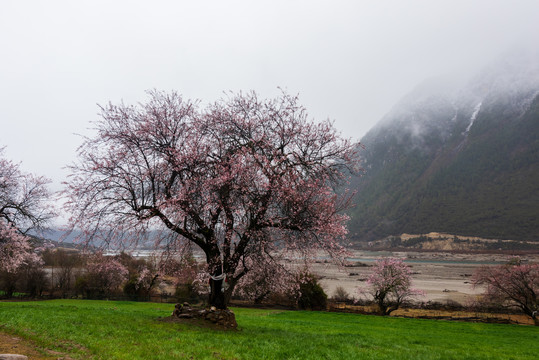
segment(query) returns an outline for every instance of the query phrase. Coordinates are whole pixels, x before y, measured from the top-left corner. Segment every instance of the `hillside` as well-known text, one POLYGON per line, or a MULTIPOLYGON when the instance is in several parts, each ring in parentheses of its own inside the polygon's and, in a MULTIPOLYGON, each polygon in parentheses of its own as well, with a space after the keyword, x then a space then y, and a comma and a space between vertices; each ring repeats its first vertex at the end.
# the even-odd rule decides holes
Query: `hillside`
POLYGON ((500 239, 539 241, 539 58, 536 54, 516 57, 504 57, 479 74, 463 88, 454 91, 436 82, 425 83, 408 95, 361 140, 366 149, 362 151, 364 175, 352 183, 358 189, 357 206, 350 212, 351 218, 349 225, 352 240, 357 242, 374 240, 404 233, 418 234, 436 232, 500 239))

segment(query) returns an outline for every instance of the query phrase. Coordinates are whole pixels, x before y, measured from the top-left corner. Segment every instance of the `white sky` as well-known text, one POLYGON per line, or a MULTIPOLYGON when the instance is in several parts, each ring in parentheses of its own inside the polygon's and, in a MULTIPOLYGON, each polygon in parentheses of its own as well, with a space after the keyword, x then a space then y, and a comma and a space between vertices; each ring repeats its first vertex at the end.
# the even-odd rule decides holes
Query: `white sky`
POLYGON ((210 102, 222 97, 224 91, 254 90, 264 97, 276 96, 279 86, 294 94, 299 93, 301 101, 314 119, 333 118, 337 127, 347 136, 359 139, 406 93, 427 78, 450 74, 465 74, 518 44, 539 44, 539 0, 471 0, 386 0, 358 1, 273 0, 107 1, 49 1, 1 0, 0 5, 0 146, 6 146, 6 157, 21 163, 24 170, 53 178, 55 190, 59 190, 67 172, 61 168, 74 161, 75 151, 81 140, 75 133, 84 134, 97 117, 97 104, 123 101, 130 103, 144 100, 146 89, 176 90, 188 98, 210 102))

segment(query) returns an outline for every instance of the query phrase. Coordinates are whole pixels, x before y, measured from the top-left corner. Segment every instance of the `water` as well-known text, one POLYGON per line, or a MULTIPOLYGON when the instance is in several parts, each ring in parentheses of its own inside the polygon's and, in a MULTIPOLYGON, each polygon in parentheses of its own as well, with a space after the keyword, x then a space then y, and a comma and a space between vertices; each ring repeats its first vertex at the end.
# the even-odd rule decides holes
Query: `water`
POLYGON ((410 258, 408 253, 402 252, 378 251, 360 251, 358 255, 347 258, 346 260, 351 262, 372 263, 381 258, 386 257, 391 257, 402 258, 405 263, 429 264, 454 265, 499 265, 507 262, 507 259, 464 259, 455 259, 455 255, 448 259, 436 259, 429 257, 428 259, 414 258, 417 255, 413 255, 414 257, 410 258))
MULTIPOLYGON (((404 262, 407 263, 418 263, 441 264, 454 264, 483 265, 494 265, 504 263, 502 262, 498 262, 491 260, 487 260, 483 261, 479 260, 443 260, 421 259, 406 259, 405 257, 404 262)), ((372 263, 379 259, 375 258, 365 258, 363 257, 357 258, 347 258, 346 260, 351 262, 372 263)), ((379 257, 384 257, 383 255, 379 257)))

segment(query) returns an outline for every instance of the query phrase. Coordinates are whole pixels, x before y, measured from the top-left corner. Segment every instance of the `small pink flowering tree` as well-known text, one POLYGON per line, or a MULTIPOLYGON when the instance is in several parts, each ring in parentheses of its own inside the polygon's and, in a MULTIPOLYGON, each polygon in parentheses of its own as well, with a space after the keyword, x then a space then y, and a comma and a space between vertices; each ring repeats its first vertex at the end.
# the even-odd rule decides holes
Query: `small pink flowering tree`
POLYGON ((90 296, 95 296, 102 297, 117 292, 121 285, 127 281, 129 273, 127 268, 116 258, 111 256, 106 256, 99 252, 92 255, 86 265, 86 272, 87 279, 86 290, 90 296))
POLYGON ((367 281, 371 288, 371 293, 382 315, 387 315, 396 310, 407 300, 418 295, 423 295, 422 291, 411 288, 411 269, 406 265, 402 259, 392 258, 384 258, 376 261, 369 276, 367 281))
POLYGON ((102 109, 101 120, 96 123, 96 135, 85 140, 79 151, 79 162, 71 166, 72 174, 67 187, 68 201, 67 210, 73 214, 72 225, 85 231, 86 240, 99 239, 106 241, 135 241, 134 233, 160 229, 163 235, 155 244, 156 249, 174 248, 179 243, 188 241, 204 251, 210 282, 209 305, 226 308, 231 295, 239 281, 255 268, 272 266, 257 254, 291 251, 306 257, 317 251, 322 250, 337 258, 344 250, 339 244, 346 233, 344 210, 350 205, 350 195, 345 192, 337 194, 334 190, 357 167, 356 144, 340 136, 329 121, 315 123, 309 120, 305 109, 297 103, 297 98, 285 94, 273 100, 260 100, 255 93, 232 95, 201 110, 196 102, 186 101, 179 94, 152 91, 148 102, 134 106, 110 104, 102 109), (222 287, 226 277, 228 287, 222 287))
POLYGON ((517 308, 532 319, 537 327, 539 324, 539 264, 523 264, 517 259, 507 264, 498 266, 484 266, 478 269, 474 275, 473 280, 474 287, 484 287, 485 291, 482 301, 492 304, 509 308, 517 308))

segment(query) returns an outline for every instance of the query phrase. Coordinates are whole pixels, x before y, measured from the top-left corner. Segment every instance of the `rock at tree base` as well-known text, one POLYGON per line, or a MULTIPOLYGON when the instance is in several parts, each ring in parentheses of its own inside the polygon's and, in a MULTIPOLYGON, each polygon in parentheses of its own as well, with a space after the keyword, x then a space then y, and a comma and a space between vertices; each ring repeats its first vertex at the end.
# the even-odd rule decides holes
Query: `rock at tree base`
POLYGON ((175 309, 173 312, 172 316, 181 319, 201 319, 217 325, 225 329, 237 329, 237 324, 235 319, 235 315, 231 310, 225 309, 216 309, 215 307, 202 309, 192 307, 187 302, 182 304, 176 304, 175 309))
POLYGON ((28 360, 28 357, 23 355, 13 354, 0 354, 0 360, 28 360))

